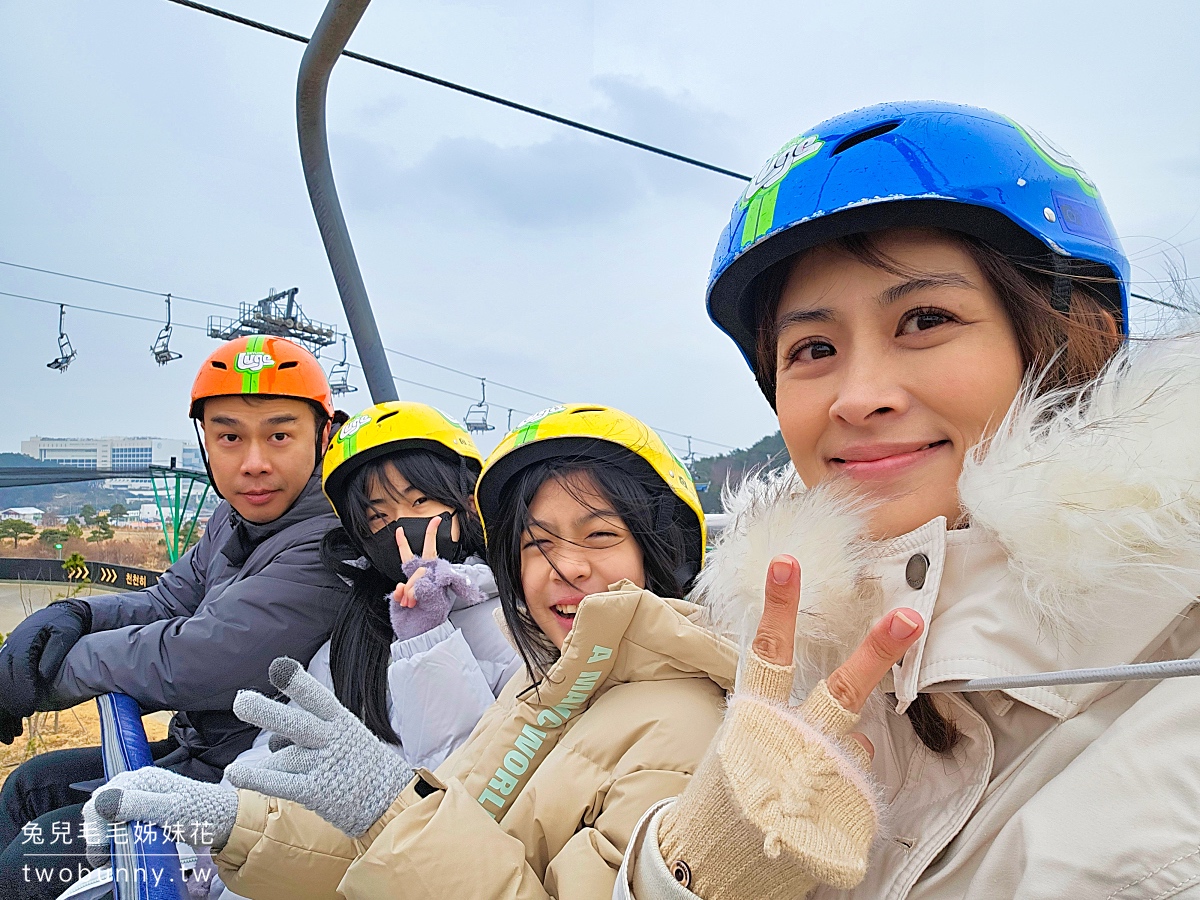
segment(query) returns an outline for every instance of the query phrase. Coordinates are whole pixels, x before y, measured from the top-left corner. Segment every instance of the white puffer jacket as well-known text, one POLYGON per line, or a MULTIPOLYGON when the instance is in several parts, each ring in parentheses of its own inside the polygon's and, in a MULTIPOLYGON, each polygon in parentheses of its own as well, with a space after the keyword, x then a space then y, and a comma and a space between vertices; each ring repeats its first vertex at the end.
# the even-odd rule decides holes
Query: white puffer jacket
MULTIPOLYGON (((489 566, 474 557, 452 567, 478 590, 484 600, 472 604, 456 598, 446 623, 408 640, 393 641, 388 672, 387 702, 391 726, 402 741, 395 749, 413 767, 435 768, 466 739, 485 711, 494 703, 504 685, 521 667, 520 659, 498 626, 493 613, 499 606, 498 592, 489 566)), ((307 669, 323 686, 333 690, 330 662, 330 643, 320 646, 307 669)), ((254 760, 267 756, 270 733, 263 733, 236 761, 254 760)))
MULTIPOLYGON (((506 683, 522 667, 521 660, 497 624, 494 612, 499 608, 499 595, 490 568, 475 556, 452 567, 478 589, 484 600, 471 605, 457 598, 446 623, 417 637, 392 642, 387 697, 390 723, 402 742, 395 749, 411 766, 434 769, 465 741, 484 713, 492 706, 506 683)), ((307 670, 324 686, 333 690, 330 662, 330 644, 327 640, 311 660, 307 670)), ((201 855, 207 878, 211 878, 211 900, 243 900, 216 877, 206 852, 201 855)), ((238 756, 236 762, 256 761, 269 755, 269 732, 261 732, 253 746, 238 756)))
MULTIPOLYGON (((967 679, 1200 656, 1200 337, 1191 335, 1130 348, 1098 384, 1090 406, 1052 410, 1042 401, 1015 407, 985 459, 968 464, 959 485, 972 527, 950 531, 941 517, 900 538, 880 544, 861 542, 862 512, 827 488, 805 491, 791 471, 747 485, 732 503, 734 518, 701 581, 702 598, 743 642, 752 638, 760 615, 767 562, 775 553, 793 553, 802 563, 802 613, 797 622, 797 699, 841 662, 880 614, 903 605, 920 610, 930 627, 868 704, 861 727, 875 746, 874 770, 890 805, 890 823, 875 845, 865 882, 845 895, 821 888, 812 896, 925 900, 960 898, 1089 898, 1131 900, 1200 897, 1200 681, 1195 678, 937 695, 937 703, 963 733, 958 745, 945 757, 927 750, 902 712, 927 687, 967 679)), ((620 900, 694 897, 672 879, 655 843, 660 807, 646 815, 632 839, 614 897, 620 900)))

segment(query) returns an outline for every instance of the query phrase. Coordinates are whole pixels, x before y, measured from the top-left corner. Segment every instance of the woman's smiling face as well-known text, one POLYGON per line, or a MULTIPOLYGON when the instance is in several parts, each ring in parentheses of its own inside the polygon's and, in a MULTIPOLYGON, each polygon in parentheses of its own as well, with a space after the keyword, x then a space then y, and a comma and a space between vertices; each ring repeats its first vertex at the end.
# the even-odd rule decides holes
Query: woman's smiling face
POLYGON ((966 453, 998 425, 1020 389, 1024 369, 1016 334, 1003 304, 966 249, 946 235, 930 229, 899 229, 871 235, 874 248, 904 275, 874 267, 834 246, 817 247, 800 258, 785 282, 775 316, 777 408, 782 434, 797 472, 808 487, 833 478, 850 480, 879 504, 872 513, 871 530, 876 539, 904 534, 941 514, 952 524, 960 517, 957 483, 966 453))
POLYGON ((529 506, 530 524, 521 539, 521 581, 526 605, 534 622, 559 650, 572 626, 576 610, 584 596, 609 590, 609 586, 626 578, 642 588, 646 585, 641 547, 588 474, 577 472, 561 478, 551 477, 538 488, 529 506))

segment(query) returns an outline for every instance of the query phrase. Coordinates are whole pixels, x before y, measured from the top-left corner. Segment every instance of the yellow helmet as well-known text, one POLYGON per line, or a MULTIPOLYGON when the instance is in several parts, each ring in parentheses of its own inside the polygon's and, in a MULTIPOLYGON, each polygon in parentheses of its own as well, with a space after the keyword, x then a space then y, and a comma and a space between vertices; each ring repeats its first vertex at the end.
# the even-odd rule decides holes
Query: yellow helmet
POLYGON ((463 425, 433 407, 415 402, 391 401, 372 405, 347 421, 336 433, 324 458, 322 483, 326 495, 340 516, 344 513, 339 506, 350 476, 368 462, 402 449, 425 449, 456 461, 462 460, 478 475, 484 459, 463 425))
POLYGON ((686 549, 691 578, 703 564, 706 539, 704 514, 692 479, 686 467, 655 432, 639 420, 614 408, 589 404, 571 404, 551 407, 525 420, 506 436, 486 460, 476 488, 476 502, 486 535, 488 521, 495 521, 500 511, 500 496, 505 485, 526 466, 551 458, 575 456, 609 459, 620 465, 621 459, 613 459, 604 445, 615 445, 629 451, 628 463, 631 469, 647 464, 677 499, 676 516, 689 534, 689 545, 686 549))

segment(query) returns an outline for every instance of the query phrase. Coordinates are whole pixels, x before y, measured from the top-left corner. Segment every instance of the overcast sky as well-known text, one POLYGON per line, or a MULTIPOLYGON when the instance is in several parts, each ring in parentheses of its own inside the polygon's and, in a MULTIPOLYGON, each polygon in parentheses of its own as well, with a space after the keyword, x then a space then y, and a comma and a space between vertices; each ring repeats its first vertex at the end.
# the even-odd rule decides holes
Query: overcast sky
MULTIPOLYGON (((1193 2, 839 2, 433 2, 374 0, 349 47, 749 173, 785 141, 829 115, 883 100, 934 98, 988 106, 1046 133, 1075 156, 1098 184, 1133 262, 1139 290, 1157 294, 1172 265, 1200 274, 1200 76, 1195 50, 1200 4, 1193 2)), ((550 397, 614 404, 663 429, 693 436, 701 456, 752 443, 776 425, 734 346, 705 318, 703 293, 713 249, 740 184, 344 58, 333 73, 328 110, 333 164, 351 233, 386 346, 550 397)), ((306 313, 344 329, 344 319, 305 191, 295 136, 294 92, 303 46, 159 0, 0 0, 0 260, 227 304, 258 300, 271 288, 297 287, 306 313)), ((160 369, 148 353, 157 325, 68 309, 66 327, 79 356, 63 376, 45 367, 56 354, 57 307, 0 296, 0 452, 30 436, 189 435, 186 395, 197 365, 216 344, 200 331, 178 327, 173 345, 185 358, 160 369)), ((157 318, 162 299, 0 266, 0 291, 157 318)), ((442 390, 400 384, 401 397, 432 403, 461 418, 478 383, 395 355, 392 374, 442 390)), ((212 0, 214 5, 291 30, 311 34, 324 0, 212 0)), ((544 401, 493 386, 491 447, 504 427, 544 401)), ((200 326, 215 309, 177 302, 176 323, 200 326)), ((359 392, 342 400, 355 410, 370 403, 359 372, 359 392)))

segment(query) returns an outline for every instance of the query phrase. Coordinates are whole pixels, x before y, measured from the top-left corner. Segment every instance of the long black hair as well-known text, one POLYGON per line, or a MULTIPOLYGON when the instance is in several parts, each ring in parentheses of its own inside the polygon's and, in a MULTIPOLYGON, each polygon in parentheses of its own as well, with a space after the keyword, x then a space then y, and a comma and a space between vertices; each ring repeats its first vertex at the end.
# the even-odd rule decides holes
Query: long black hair
POLYGON ((351 584, 351 594, 340 609, 331 634, 330 665, 335 695, 381 739, 394 744, 401 742, 390 723, 387 705, 387 673, 394 636, 389 616, 389 595, 396 585, 367 562, 362 551, 363 541, 370 536, 368 489, 377 485, 396 498, 401 494, 392 478, 392 468, 426 496, 458 512, 461 547, 466 556, 484 556, 483 528, 471 500, 478 474, 461 459, 455 461, 427 450, 410 448, 372 460, 353 473, 338 504, 342 511, 342 525, 327 533, 320 548, 323 563, 351 584))
POLYGON ((529 508, 538 489, 551 478, 556 480, 584 507, 595 510, 597 498, 580 491, 571 481, 571 475, 586 474, 594 483, 600 497, 623 522, 642 552, 646 589, 662 597, 680 597, 687 590, 692 573, 688 571, 687 541, 695 540, 679 517, 677 501, 667 485, 647 466, 643 468, 633 453, 615 446, 601 455, 569 456, 540 461, 521 470, 504 485, 499 498, 500 519, 489 522, 488 561, 495 578, 506 623, 532 681, 538 682, 559 657, 559 651, 530 616, 521 581, 521 550, 523 538, 532 521, 529 508))

